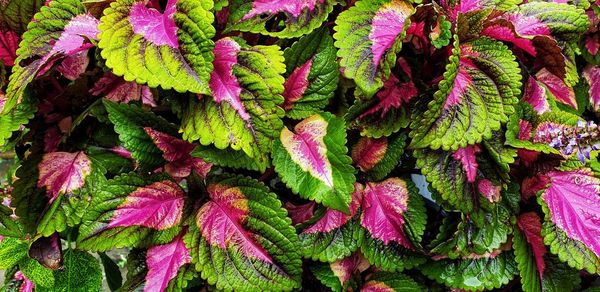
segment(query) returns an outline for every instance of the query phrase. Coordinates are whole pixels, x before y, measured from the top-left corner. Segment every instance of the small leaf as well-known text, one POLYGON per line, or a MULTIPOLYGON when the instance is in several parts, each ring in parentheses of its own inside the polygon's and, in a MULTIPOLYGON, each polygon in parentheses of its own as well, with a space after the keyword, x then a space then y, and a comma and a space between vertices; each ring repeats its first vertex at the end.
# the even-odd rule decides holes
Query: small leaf
MULTIPOLYGON (((5 66, 13 66, 16 58, 17 58, 16 52, 18 48, 19 42, 19 37, 14 31, 10 30, 0 30, 0 59, 5 66)), ((0 106, 0 111, 2 108, 0 106)))
POLYGON ((151 90, 148 86, 140 85, 135 82, 130 82, 126 81, 121 77, 116 76, 108 71, 95 84, 90 90, 90 93, 95 96, 102 96, 111 101, 118 102, 128 103, 132 101, 142 101, 142 103, 151 106, 155 106, 153 94, 151 90))
POLYGON ((184 232, 174 238, 172 242, 164 245, 154 246, 148 249, 146 262, 148 269, 148 273, 146 276, 146 283, 144 287, 144 291, 163 291, 168 286, 170 281, 177 276, 178 273, 182 266, 191 262, 190 252, 183 241, 184 232))
POLYGON ((314 214, 314 210, 317 203, 311 202, 300 205, 295 205, 290 202, 285 202, 284 208, 288 211, 288 215, 292 221, 292 225, 296 225, 304 223, 312 218, 314 214))
POLYGON ((275 195, 263 184, 251 179, 232 176, 221 176, 209 182, 207 188, 210 199, 197 213, 195 221, 185 239, 186 245, 191 251, 192 261, 210 285, 215 285, 220 290, 230 290, 241 287, 250 290, 291 290, 300 286, 301 263, 298 246, 298 239, 285 210, 275 195), (228 273, 235 270, 237 273, 228 273))
POLYGON ((354 276, 358 273, 359 274, 367 270, 370 266, 369 262, 364 258, 360 252, 357 252, 343 259, 330 263, 330 267, 333 273, 339 280, 342 286, 347 286, 347 282, 354 276))
POLYGON ((573 89, 569 86, 561 79, 544 68, 536 74, 536 79, 545 86, 548 91, 557 101, 570 106, 576 109, 578 107, 573 89))
POLYGON ((333 40, 327 28, 321 28, 316 30, 312 33, 301 38, 291 46, 284 51, 284 55, 286 66, 286 73, 287 77, 283 94, 285 101, 282 107, 287 111, 286 115, 292 118, 298 119, 305 118, 316 113, 328 104, 330 98, 332 98, 337 87, 339 78, 339 67, 336 61, 336 50, 333 44, 333 40))
POLYGON ((293 132, 284 127, 281 132, 280 139, 275 141, 273 149, 273 161, 275 169, 282 179, 293 191, 303 197, 312 199, 334 209, 348 212, 348 207, 350 203, 355 179, 350 157, 346 156, 346 137, 344 121, 328 113, 314 115, 302 121, 296 125, 293 132))
POLYGON ((47 268, 53 270, 57 270, 62 267, 63 263, 63 257, 61 245, 60 238, 58 233, 54 233, 51 237, 42 237, 33 242, 30 247, 28 254, 30 258, 34 259, 47 268))
POLYGON ((534 77, 530 76, 525 87, 524 92, 523 100, 531 105, 538 114, 542 114, 550 111, 550 107, 547 98, 546 87, 542 86, 534 77))
POLYGON ((105 10, 99 26, 101 33, 99 47, 108 67, 112 69, 115 75, 123 76, 126 81, 135 81, 140 84, 147 84, 152 88, 160 86, 165 89, 173 89, 179 92, 188 92, 208 94, 209 90, 208 86, 213 58, 212 50, 214 45, 211 39, 215 35, 215 30, 212 25, 214 17, 210 11, 213 7, 213 2, 205 0, 200 1, 190 0, 168 0, 164 15, 152 8, 148 8, 145 1, 131 0, 120 0, 112 3, 110 7, 105 10))
POLYGON ((403 153, 406 142, 406 134, 400 134, 398 135, 394 135, 388 138, 384 137, 377 139, 365 137, 360 138, 356 144, 353 147, 351 154, 354 163, 361 171, 366 173, 370 177, 372 181, 379 181, 386 177, 398 164, 403 153))
POLYGON ((363 292, 376 292, 399 291, 404 291, 408 292, 412 291, 416 292, 425 290, 425 288, 423 287, 414 280, 408 276, 398 273, 381 272, 377 272, 370 277, 368 281, 363 285, 360 291, 363 292))
POLYGON ((589 86, 589 92, 588 90, 590 102, 594 110, 598 112, 600 109, 600 67, 588 65, 583 71, 583 76, 587 82, 589 86))
POLYGON ((45 154, 42 160, 38 166, 39 170, 39 177, 37 185, 39 188, 46 187, 50 205, 60 194, 69 194, 76 190, 80 189, 84 184, 86 178, 92 170, 91 162, 84 151, 74 153, 62 152, 54 152, 45 154))
POLYGON ((296 37, 309 33, 314 29, 319 27, 327 18, 333 7, 339 1, 333 0, 236 0, 230 2, 228 25, 226 31, 231 31, 235 30, 252 32, 282 38, 287 38, 296 37))
POLYGON ((390 69, 396 61, 396 54, 400 51, 405 32, 409 25, 409 18, 415 10, 408 2, 393 0, 363 0, 356 2, 354 6, 340 14, 336 20, 335 46, 339 48, 338 55, 344 76, 354 80, 359 88, 368 96, 374 95, 383 85, 383 80, 388 78, 390 74, 390 69))

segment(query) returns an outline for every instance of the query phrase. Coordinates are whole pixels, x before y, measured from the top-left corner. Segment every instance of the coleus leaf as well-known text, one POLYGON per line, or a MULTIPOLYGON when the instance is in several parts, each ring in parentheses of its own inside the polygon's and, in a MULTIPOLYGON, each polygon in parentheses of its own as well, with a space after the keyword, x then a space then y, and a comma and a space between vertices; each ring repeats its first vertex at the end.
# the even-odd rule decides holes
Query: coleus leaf
POLYGON ((361 250, 370 263, 385 271, 400 271, 420 265, 426 261, 425 257, 413 250, 415 246, 420 246, 420 242, 425 230, 426 220, 425 202, 412 181, 395 178, 391 178, 379 183, 368 182, 365 188, 361 218, 361 225, 366 230, 361 250), (381 224, 377 224, 377 218, 382 216, 386 218, 380 218, 381 224), (388 196, 389 199, 381 201, 388 196))
POLYGON ((226 290, 242 287, 249 289, 274 290, 290 290, 300 286, 301 262, 298 247, 298 239, 290 220, 286 217, 287 213, 275 195, 266 186, 254 180, 238 176, 222 176, 209 181, 207 188, 210 199, 198 212, 189 232, 185 238, 186 245, 191 251, 192 261, 201 273, 202 278, 212 285, 216 285, 217 289, 226 290))
POLYGON ((168 162, 165 166, 165 171, 175 178, 184 178, 190 175, 191 171, 193 170, 202 177, 205 177, 211 169, 212 165, 199 158, 195 158, 191 156, 191 152, 195 147, 195 145, 161 132, 156 131, 149 127, 143 128, 152 139, 157 147, 163 151, 163 158, 168 162))
MULTIPOLYGON (((600 211, 600 199, 598 195, 600 188, 600 179, 596 178, 591 170, 587 168, 565 171, 551 171, 545 174, 550 178, 550 183, 547 189, 541 194, 540 199, 543 203, 547 219, 556 225, 571 241, 583 243, 595 256, 596 263, 600 255, 600 244, 597 239, 600 235, 600 219, 598 215, 600 211)), ((587 255, 584 253, 575 258, 566 258, 561 250, 574 248, 573 244, 561 245, 553 234, 546 233, 544 242, 550 243, 551 251, 558 254, 560 259, 579 269, 583 267, 578 259, 587 255)))
POLYGON ((126 149, 130 151, 131 155, 138 164, 140 170, 145 171, 153 170, 158 167, 164 164, 164 160, 161 155, 164 154, 159 148, 155 146, 154 142, 144 129, 144 127, 151 127, 153 129, 173 136, 177 134, 176 128, 163 118, 156 115, 151 112, 133 104, 124 104, 112 102, 105 99, 103 103, 108 113, 108 118, 114 125, 115 132, 119 133, 119 138, 126 149))
MULTIPOLYGON (((282 54, 278 46, 259 46, 251 47, 241 44, 230 38, 225 38, 217 41, 215 48, 215 67, 211 79, 211 88, 214 100, 207 96, 200 96, 199 100, 191 99, 184 113, 181 128, 184 139, 190 141, 199 139, 200 143, 205 146, 212 144, 220 151, 230 146, 233 150, 240 150, 255 162, 245 167, 251 169, 264 171, 270 164, 268 155, 273 142, 283 125, 281 119, 285 113, 278 105, 283 102, 284 79, 281 74, 285 71, 282 54)), ((232 161, 212 161, 208 159, 212 163, 223 162, 225 166, 231 166, 232 161)))
POLYGON ((46 153, 38 166, 39 172, 39 177, 37 185, 39 188, 46 187, 50 205, 61 193, 69 194, 83 186, 85 182, 85 178, 91 173, 91 162, 83 150, 75 153, 59 152, 46 153))
POLYGON ((453 52, 444 74, 444 80, 440 82, 439 89, 434 95, 434 100, 430 102, 428 110, 421 115, 415 113, 410 134, 413 140, 410 147, 417 148, 431 147, 433 149, 455 150, 491 137, 492 132, 500 129, 501 124, 508 121, 508 116, 514 112, 514 107, 520 94, 521 79, 520 70, 513 54, 503 43, 486 38, 479 38, 459 45, 456 38, 453 52))
POLYGON ((293 132, 286 128, 282 129, 279 139, 274 142, 272 154, 275 169, 282 179, 294 192, 305 198, 312 199, 328 207, 348 213, 355 180, 354 170, 351 164, 351 159, 347 156, 345 124, 343 120, 328 113, 320 113, 305 119, 296 125, 293 132))
POLYGON ((538 82, 534 77, 530 76, 525 86, 523 100, 532 106, 535 111, 539 114, 542 114, 551 110, 547 98, 547 88, 538 82))
POLYGON ((146 263, 148 268, 148 272, 146 276, 146 283, 144 287, 144 291, 164 291, 172 280, 176 277, 180 269, 186 264, 192 263, 190 253, 183 240, 184 232, 182 232, 169 243, 167 244, 154 246, 148 249, 146 263))
POLYGON ((96 40, 99 32, 97 28, 98 20, 86 13, 84 6, 80 1, 72 0, 53 0, 49 6, 45 6, 34 16, 35 20, 23 35, 22 40, 17 51, 18 58, 16 59, 7 89, 7 101, 2 112, 6 113, 22 100, 24 91, 28 84, 38 76, 45 73, 54 62, 62 57, 72 55, 88 49, 92 46, 87 40, 96 40), (27 65, 22 64, 27 60, 27 65))
POLYGON ((589 90, 588 90, 590 102, 594 110, 598 112, 600 109, 600 66, 594 66, 588 65, 583 71, 583 76, 587 82, 589 86, 589 90))
POLYGON ((292 224, 295 225, 301 224, 306 222, 312 218, 314 214, 314 210, 316 205, 317 204, 311 201, 305 204, 299 205, 295 205, 290 202, 285 202, 284 208, 288 211, 288 215, 292 221, 292 224))
POLYGON ((102 49, 101 54, 106 61, 106 65, 113 70, 114 75, 123 76, 126 81, 133 81, 153 87, 160 86, 165 89, 173 89, 179 92, 189 92, 206 94, 210 93, 208 85, 212 68, 213 55, 212 50, 214 45, 211 39, 215 34, 215 30, 212 25, 214 17, 211 11, 213 7, 213 1, 175 0, 169 0, 163 13, 153 8, 148 8, 145 1, 131 0, 120 0, 112 3, 110 8, 106 9, 100 23, 101 38, 98 46, 102 49))
POLYGON ((0 3, 0 21, 4 23, 12 30, 20 34, 27 30, 27 27, 37 11, 45 4, 46 0, 7 0, 0 3))
POLYGON ((284 51, 284 55, 286 66, 286 75, 287 77, 283 94, 285 100, 283 107, 286 111, 286 116, 297 119, 305 118, 317 112, 328 104, 330 98, 332 98, 337 87, 339 78, 339 68, 336 58, 336 49, 333 45, 333 39, 330 34, 329 29, 325 28, 321 28, 301 38, 291 46, 284 51))
POLYGON ((36 287, 36 291, 58 291, 62 292, 73 291, 100 291, 102 284, 102 271, 98 260, 88 253, 84 251, 68 249, 64 255, 64 269, 55 271, 54 272, 55 281, 56 285, 50 288, 36 287))
POLYGON ((441 195, 441 198, 449 204, 448 208, 455 208, 467 212, 473 211, 474 206, 482 197, 486 196, 490 186, 497 192, 500 191, 504 181, 508 180, 506 173, 494 165, 487 159, 485 155, 477 155, 474 160, 478 165, 473 183, 469 181, 469 177, 460 159, 456 159, 454 153, 440 150, 416 150, 413 155, 417 158, 417 165, 435 190, 441 195), (480 184, 485 181, 490 181, 485 183, 480 188, 480 184))
POLYGON ((135 82, 127 82, 121 77, 116 76, 108 71, 96 83, 92 89, 90 89, 90 93, 95 96, 102 96, 111 101, 118 102, 128 103, 131 101, 140 101, 144 104, 152 106, 156 106, 151 89, 147 86, 139 84, 135 82))
MULTIPOLYGON (((12 136, 14 132, 18 131, 22 125, 27 124, 29 120, 33 118, 38 108, 35 98, 30 90, 26 90, 23 94, 23 100, 10 111, 0 114, 0 149, 5 145, 7 140, 12 136)), ((6 102, 6 98, 4 95, 0 95, 0 113, 3 107, 3 102, 6 102)))
POLYGON ((178 224, 182 221, 185 193, 178 185, 167 179, 162 175, 156 175, 146 178, 141 177, 133 173, 127 173, 108 181, 97 191, 92 199, 91 207, 87 210, 80 227, 77 242, 79 247, 97 251, 104 251, 114 248, 123 247, 150 246, 170 242, 180 231, 178 224))
POLYGON ((360 291, 365 292, 377 292, 400 291, 412 291, 416 292, 418 291, 422 291, 426 288, 423 287, 413 279, 410 277, 400 273, 381 272, 377 272, 370 277, 363 285, 360 291))
POLYGON ((568 105, 576 109, 578 107, 577 103, 573 89, 568 85, 562 79, 555 75, 550 72, 544 68, 536 74, 536 80, 540 82, 547 89, 546 93, 550 93, 558 102, 568 105))
POLYGON ((545 266, 544 256, 546 251, 541 233, 542 228, 539 216, 533 212, 528 212, 519 216, 517 224, 519 228, 514 230, 513 237, 513 248, 523 290, 527 292, 537 291, 541 291, 541 287, 545 266))
POLYGON ((340 283, 343 287, 347 287, 347 282, 352 278, 355 273, 359 273, 363 272, 369 268, 370 266, 369 262, 364 258, 360 252, 357 252, 343 259, 330 263, 330 267, 334 275, 339 279, 340 283))
POLYGON ((575 6, 564 3, 529 2, 519 6, 519 14, 522 18, 529 19, 533 18, 540 22, 550 30, 551 35, 561 39, 569 41, 578 39, 580 35, 584 33, 587 29, 589 22, 584 10, 575 6))
POLYGON ((28 254, 30 258, 34 259, 42 265, 47 268, 52 270, 56 270, 62 267, 63 263, 63 256, 59 234, 55 233, 49 237, 42 237, 33 242, 29 248, 28 254))
POLYGON ((365 137, 360 138, 357 143, 353 146, 351 155, 354 165, 358 167, 361 171, 367 174, 371 181, 378 181, 383 179, 398 165, 401 156, 404 152, 404 147, 406 143, 406 134, 399 134, 388 137, 384 137, 377 139, 365 137))
POLYGON ((350 206, 350 214, 344 214, 343 212, 329 208, 326 209, 322 217, 302 230, 299 234, 300 244, 302 248, 303 256, 309 258, 326 262, 333 262, 348 256, 359 248, 362 242, 364 232, 360 225, 357 213, 362 202, 363 190, 364 187, 359 183, 355 183, 350 206))
POLYGON ((403 39, 410 22, 409 18, 414 12, 414 8, 406 1, 374 0, 363 0, 356 2, 354 6, 340 14, 336 20, 335 46, 339 48, 338 55, 344 76, 355 81, 358 87, 368 96, 374 95, 383 85, 383 81, 389 77, 391 68, 396 63, 396 54, 400 51, 403 39))
POLYGON ((4 30, 0 29, 0 59, 5 66, 13 66, 14 62, 17 57, 16 52, 18 48, 19 40, 19 36, 14 31, 10 30, 4 30))
POLYGON ((327 18, 333 7, 339 1, 333 0, 236 0, 230 2, 228 24, 226 32, 237 30, 240 31, 245 31, 283 38, 297 37, 309 33, 320 26, 327 18))
POLYGON ((459 260, 450 260, 448 259, 436 261, 431 261, 424 265, 421 271, 428 277, 436 281, 449 287, 467 290, 484 290, 498 288, 512 280, 517 270, 514 258, 511 252, 503 252, 497 256, 492 258, 469 259, 459 260))

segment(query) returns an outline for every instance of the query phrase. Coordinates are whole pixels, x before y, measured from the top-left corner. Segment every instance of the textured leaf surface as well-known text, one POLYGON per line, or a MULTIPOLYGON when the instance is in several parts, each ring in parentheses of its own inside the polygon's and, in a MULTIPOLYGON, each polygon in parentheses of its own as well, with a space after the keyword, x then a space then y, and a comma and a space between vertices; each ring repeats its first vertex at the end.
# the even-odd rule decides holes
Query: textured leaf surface
POLYGON ((306 34, 319 27, 333 9, 333 6, 338 2, 335 0, 235 0, 230 3, 230 11, 227 30, 230 31, 235 30, 246 31, 283 38, 295 37, 306 34))
MULTIPOLYGON (((23 99, 21 103, 17 105, 11 110, 7 112, 0 114, 0 147, 4 146, 7 140, 12 136, 13 132, 17 131, 22 125, 27 124, 28 121, 34 117, 34 115, 38 108, 33 96, 30 91, 25 91, 23 99)), ((0 96, 0 110, 2 110, 2 103, 4 97, 0 96)))
POLYGON ((154 246, 148 249, 146 262, 148 269, 148 273, 146 276, 146 283, 144 287, 144 291, 163 291, 168 285, 171 280, 176 277, 178 272, 182 266, 191 262, 191 258, 190 253, 183 240, 183 233, 179 235, 170 243, 163 245, 154 246))
POLYGON ((268 187, 254 180, 241 177, 225 176, 210 182, 207 188, 211 200, 199 209, 195 221, 186 237, 186 244, 191 250, 192 260, 209 284, 216 285, 217 289, 230 290, 234 288, 249 291, 258 289, 267 290, 290 290, 299 286, 301 261, 298 249, 298 239, 285 210, 274 194, 269 192, 268 187))
POLYGON ((521 80, 520 70, 514 56, 506 46, 499 42, 486 38, 479 38, 460 45, 456 41, 453 54, 446 68, 443 79, 439 84, 439 89, 434 95, 434 100, 429 103, 429 108, 421 117, 417 116, 411 126, 412 147, 417 148, 430 147, 434 149, 455 150, 491 137, 491 132, 500 129, 501 124, 508 121, 508 116, 514 112, 514 107, 520 94, 521 80))
POLYGON ((598 217, 600 213, 600 199, 598 196, 600 189, 600 180, 595 177, 590 169, 581 169, 570 171, 552 171, 547 174, 550 178, 550 186, 542 193, 541 198, 547 206, 552 222, 558 227, 563 230, 568 237, 574 240, 582 242, 585 245, 600 258, 600 244, 597 239, 600 237, 600 218, 598 217))
POLYGON ((339 119, 328 113, 314 115, 302 121, 296 125, 293 132, 284 127, 281 132, 280 139, 274 143, 273 152, 273 161, 276 171, 291 189, 303 197, 312 199, 334 209, 346 212, 351 201, 351 196, 355 179, 350 157, 346 156, 346 134, 343 120, 339 119))
POLYGON ((9 0, 3 1, 0 5, 0 20, 5 23, 10 29, 20 33, 24 32, 27 28, 28 23, 30 22, 36 12, 44 5, 45 1, 43 0, 9 0))
POLYGON ((525 17, 535 18, 546 26, 550 31, 552 35, 562 39, 569 40, 577 39, 586 29, 589 24, 589 19, 585 17, 585 13, 582 9, 575 6, 564 3, 560 3, 531 2, 519 6, 519 14, 525 17))
POLYGON ((363 191, 364 187, 358 183, 355 183, 354 190, 350 207, 350 214, 344 214, 343 212, 329 208, 327 208, 323 216, 300 232, 299 237, 302 248, 303 255, 308 258, 323 261, 332 262, 348 256, 358 248, 360 247, 364 233, 359 223, 359 216, 356 214, 362 202, 363 191))
POLYGON ((102 283, 102 271, 98 260, 88 253, 83 251, 75 250, 67 250, 64 255, 64 270, 59 270, 54 272, 55 281, 56 285, 49 289, 41 287, 36 287, 36 291, 59 291, 63 292, 72 291, 101 291, 102 283))
POLYGON ((214 44, 211 39, 216 34, 212 24, 214 17, 210 11, 213 7, 213 1, 173 0, 168 1, 164 14, 145 6, 144 1, 130 0, 120 0, 112 3, 110 8, 105 10, 99 28, 101 32, 100 41, 98 45, 102 50, 101 54, 106 61, 106 65, 113 70, 114 75, 123 76, 126 81, 135 81, 141 84, 148 84, 151 88, 160 86, 165 89, 173 89, 180 92, 189 91, 195 93, 209 94, 208 85, 212 68, 211 64, 213 57, 212 51, 214 44))
POLYGON ((545 268, 545 262, 543 257, 546 251, 541 234, 541 224, 540 219, 536 213, 525 213, 519 217, 518 223, 519 229, 514 230, 513 239, 513 248, 523 290, 527 292, 536 291, 541 291, 542 287, 543 271, 539 268, 545 268), (527 236, 524 230, 529 234, 531 234, 527 236), (534 253, 534 246, 536 251, 534 253))
POLYGON ((175 127, 161 117, 155 115, 151 112, 135 105, 120 104, 106 100, 102 101, 108 113, 108 118, 114 125, 115 131, 119 134, 119 138, 125 148, 131 152, 131 156, 137 161, 141 170, 152 170, 164 164, 164 159, 162 159, 162 152, 154 143, 152 139, 145 131, 143 127, 152 127, 154 130, 173 135, 177 134, 175 127))
POLYGON ((90 15, 85 13, 85 9, 81 1, 71 0, 57 0, 51 2, 49 6, 45 6, 34 16, 35 20, 23 35, 17 51, 18 58, 16 59, 7 89, 7 101, 4 107, 4 114, 22 100, 24 91, 28 84, 40 74, 44 74, 57 59, 77 53, 87 49, 91 46, 86 40, 96 40, 98 33, 97 25, 98 21, 90 15))
POLYGON ((471 259, 459 260, 448 260, 432 261, 426 264, 422 270, 425 275, 438 282, 454 288, 469 290, 478 290, 498 288, 507 283, 513 278, 517 270, 513 255, 509 252, 504 252, 496 257, 492 258, 471 259))
POLYGON ((78 247, 96 251, 103 251, 120 247, 150 246, 156 244, 161 244, 170 242, 172 238, 178 234, 179 228, 175 227, 182 218, 183 191, 177 185, 166 179, 164 175, 155 175, 148 178, 144 178, 133 173, 118 176, 108 181, 97 191, 92 199, 91 206, 87 211, 82 221, 77 240, 78 247))
POLYGON ((595 111, 600 111, 600 67, 596 66, 587 66, 583 72, 583 76, 587 82, 589 86, 589 92, 588 90, 590 102, 592 106, 595 111))
POLYGON ((351 154, 354 164, 362 171, 366 173, 374 181, 378 181, 384 178, 397 166, 404 151, 404 147, 406 143, 406 134, 400 134, 388 138, 384 137, 377 139, 365 137, 359 139, 353 148, 351 154))
POLYGON ((39 177, 37 185, 39 188, 46 187, 48 197, 50 198, 49 203, 52 203, 60 193, 70 193, 82 187, 85 182, 85 178, 91 173, 91 162, 85 153, 81 151, 76 153, 60 152, 54 152, 45 154, 42 160, 38 166, 39 172, 39 177))
MULTIPOLYGON (((226 50, 216 55, 237 53, 236 63, 229 65, 214 63, 217 70, 213 75, 220 77, 219 87, 213 86, 214 101, 209 97, 200 97, 199 101, 195 99, 190 100, 183 117, 181 128, 184 139, 190 141, 199 140, 202 145, 214 144, 217 149, 225 149, 229 147, 235 150, 240 150, 255 161, 255 166, 250 168, 263 170, 270 165, 268 154, 274 140, 282 126, 281 117, 285 114, 278 105, 284 101, 282 96, 284 79, 281 74, 285 71, 282 54, 278 46, 260 46, 250 47, 237 43, 232 39, 226 38, 218 41, 216 49, 226 50), (231 65, 232 76, 226 76, 226 72, 221 72, 231 65), (239 101, 235 98, 240 90, 239 101)), ((233 55, 221 60, 220 56, 216 61, 231 63, 233 55)))
POLYGON ((11 30, 0 30, 0 59, 5 66, 13 66, 16 58, 16 52, 18 48, 19 41, 19 37, 16 33, 11 30))
POLYGON ((400 0, 365 0, 356 2, 355 6, 340 14, 336 21, 335 45, 339 48, 338 55, 344 76, 354 80, 357 84, 368 96, 372 96, 377 90, 383 86, 383 79, 387 79, 390 73, 390 67, 396 62, 396 54, 400 51, 402 39, 409 24, 409 18, 414 11, 413 7, 407 2, 400 0))
POLYGON ((376 273, 362 286, 361 291, 366 292, 371 292, 406 291, 423 291, 424 288, 411 278, 403 274, 397 273, 381 272, 376 273))
POLYGON ((284 51, 284 55, 286 66, 286 73, 287 77, 283 94, 285 100, 283 107, 286 111, 287 116, 298 119, 305 118, 317 112, 328 104, 330 98, 332 98, 337 87, 339 76, 339 67, 336 61, 336 50, 333 44, 333 40, 327 28, 321 28, 308 35, 301 38, 290 47, 284 51))

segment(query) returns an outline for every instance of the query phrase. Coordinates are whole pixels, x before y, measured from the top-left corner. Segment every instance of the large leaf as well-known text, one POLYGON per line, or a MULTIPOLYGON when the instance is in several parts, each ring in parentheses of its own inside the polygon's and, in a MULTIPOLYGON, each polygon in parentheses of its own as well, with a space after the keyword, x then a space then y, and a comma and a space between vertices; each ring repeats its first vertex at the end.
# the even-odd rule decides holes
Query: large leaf
POLYGON ((75 153, 59 152, 46 153, 38 166, 39 171, 38 188, 46 187, 50 205, 60 194, 70 194, 74 191, 79 189, 84 185, 86 177, 91 173, 91 162, 83 150, 75 153))
POLYGON ((97 39, 98 31, 97 27, 98 21, 86 12, 82 3, 77 0, 57 0, 50 2, 50 6, 44 6, 34 17, 35 21, 31 23, 24 35, 17 51, 18 57, 15 62, 7 90, 7 100, 2 113, 10 111, 16 104, 21 102, 25 90, 28 84, 40 74, 44 74, 57 59, 87 50, 91 45, 86 41, 97 39))
POLYGON ((220 290, 240 289, 249 291, 254 290, 291 290, 300 286, 301 264, 297 236, 289 218, 286 217, 287 213, 275 195, 263 184, 248 178, 232 176, 223 176, 208 183, 207 190, 210 196, 210 201, 200 208, 185 240, 197 269, 202 272, 202 277, 220 290))
POLYGON ((163 152, 155 145, 153 139, 149 136, 143 128, 151 126, 153 130, 172 135, 177 135, 176 128, 163 118, 153 114, 153 113, 136 105, 121 104, 106 100, 102 100, 108 113, 108 118, 114 125, 115 130, 118 134, 123 146, 131 152, 131 156, 136 160, 141 171, 147 171, 152 170, 164 164, 164 160, 162 157, 163 152))
POLYGON ((274 144, 272 154, 276 172, 280 175, 283 181, 296 193, 303 197, 312 199, 328 207, 345 212, 348 212, 353 190, 353 185, 355 181, 354 170, 351 164, 351 159, 347 155, 345 126, 343 120, 328 113, 322 113, 311 116, 296 125, 293 132, 287 128, 283 128, 280 137, 274 144))
POLYGON ((91 204, 82 221, 77 239, 78 247, 96 251, 105 251, 112 248, 121 247, 149 246, 168 242, 178 233, 183 211, 185 194, 179 186, 161 175, 144 178, 132 173, 124 174, 106 182, 94 195, 91 204))
POLYGON ((323 216, 302 230, 299 235, 300 242, 304 257, 322 261, 331 262, 341 259, 349 255, 360 247, 364 232, 359 223, 358 209, 362 203, 363 187, 360 183, 355 183, 355 188, 352 197, 352 201, 350 205, 350 214, 344 214, 343 212, 329 208, 327 208, 323 216))
MULTIPOLYGON (((245 155, 256 162, 246 167, 263 171, 270 165, 268 154, 273 142, 283 125, 281 119, 285 112, 278 106, 284 101, 282 96, 284 79, 281 74, 285 72, 282 54, 278 46, 259 46, 251 47, 241 44, 230 38, 224 38, 217 42, 215 48, 215 69, 211 77, 211 87, 213 98, 205 96, 190 100, 184 112, 181 128, 184 139, 190 141, 199 140, 202 145, 213 145, 220 150, 230 147, 235 150, 242 150, 245 155)), ((233 162, 223 161, 227 167, 233 162)))
POLYGON ((563 3, 530 2, 519 6, 519 13, 524 19, 533 18, 540 22, 550 30, 551 35, 563 40, 577 40, 581 34, 585 32, 589 24, 589 21, 585 14, 584 10, 574 5, 563 3))
POLYGON ((600 238, 600 219, 598 215, 600 211, 600 198, 598 194, 600 190, 600 179, 596 178, 590 169, 584 168, 578 170, 562 171, 551 171, 546 174, 550 179, 550 183, 547 189, 541 194, 540 198, 545 205, 544 210, 547 216, 547 220, 551 220, 554 224, 558 228, 570 239, 571 243, 567 239, 567 245, 560 243, 566 239, 559 234, 546 232, 549 228, 545 228, 545 243, 549 244, 553 253, 558 253, 560 259, 579 269, 584 266, 593 273, 597 268, 592 263, 597 263, 600 256, 600 242, 596 239, 600 238), (577 252, 577 257, 567 257, 566 252, 573 251, 581 243, 595 255, 584 252, 577 252), (589 260, 585 260, 590 256, 593 256, 589 260))
POLYGON ((354 6, 340 14, 336 20, 335 46, 339 48, 338 55, 344 76, 354 80, 360 89, 368 96, 375 94, 383 85, 383 80, 389 77, 391 68, 396 63, 396 55, 401 49, 402 40, 409 25, 409 18, 414 12, 412 5, 402 0, 362 0, 356 2, 354 6))
POLYGON ((327 28, 321 28, 308 35, 303 37, 284 51, 284 55, 286 66, 286 73, 287 77, 283 94, 285 101, 282 107, 287 111, 286 115, 295 119, 305 118, 317 112, 329 103, 329 99, 333 96, 338 84, 339 76, 339 67, 336 60, 336 50, 333 44, 333 40, 327 28))
POLYGON ((486 38, 479 38, 459 45, 457 40, 443 79, 439 84, 439 89, 434 95, 434 100, 430 102, 427 111, 414 115, 411 134, 412 140, 411 147, 416 148, 430 147, 434 149, 455 150, 462 147, 480 142, 491 137, 492 132, 500 129, 501 124, 508 121, 508 116, 514 113, 514 107, 520 94, 521 78, 519 66, 510 50, 503 43, 486 38))
POLYGON ((339 1, 333 0, 235 0, 230 2, 228 25, 226 31, 238 30, 241 31, 246 31, 284 38, 295 37, 310 33, 314 29, 319 27, 327 18, 333 7, 339 1))
POLYGON ((213 1, 181 0, 169 0, 163 14, 154 9, 146 7, 146 1, 130 0, 120 0, 112 3, 110 8, 105 10, 99 26, 101 33, 98 46, 102 49, 101 53, 108 67, 112 69, 114 74, 122 76, 128 81, 135 81, 141 84, 148 84, 151 88, 160 86, 165 89, 173 89, 180 92, 189 91, 195 93, 209 94, 208 86, 213 58, 212 50, 214 45, 211 39, 215 35, 215 30, 212 25, 214 18, 212 13, 213 1))

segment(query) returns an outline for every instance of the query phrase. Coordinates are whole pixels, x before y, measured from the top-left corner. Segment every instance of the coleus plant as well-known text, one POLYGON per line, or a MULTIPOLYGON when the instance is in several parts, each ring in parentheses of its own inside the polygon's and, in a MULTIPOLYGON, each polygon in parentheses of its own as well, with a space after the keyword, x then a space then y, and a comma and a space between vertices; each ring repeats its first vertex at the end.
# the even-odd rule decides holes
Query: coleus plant
POLYGON ((598 291, 600 268, 600 23, 600 1, 404 0, 1 0, 0 5, 0 158, 11 163, 0 189, 0 261, 6 291, 179 291, 183 290, 268 291, 316 290, 335 291, 510 290, 537 291, 598 291))

